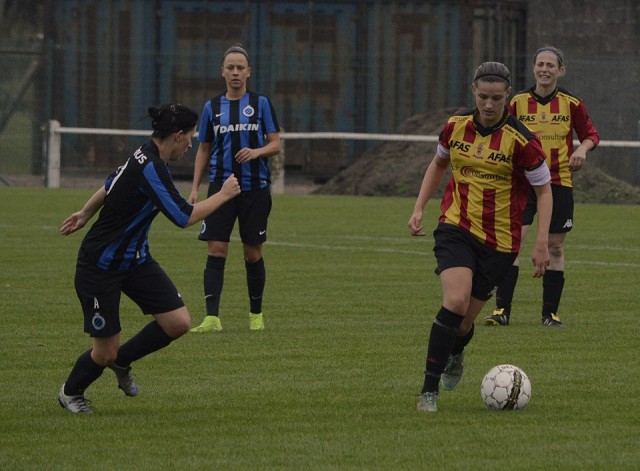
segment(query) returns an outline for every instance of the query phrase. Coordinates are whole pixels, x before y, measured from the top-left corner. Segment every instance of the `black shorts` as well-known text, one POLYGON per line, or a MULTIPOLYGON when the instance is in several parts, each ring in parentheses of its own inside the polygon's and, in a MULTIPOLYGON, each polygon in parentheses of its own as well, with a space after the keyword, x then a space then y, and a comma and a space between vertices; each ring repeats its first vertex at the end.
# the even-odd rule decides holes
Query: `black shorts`
MULTIPOLYGON (((572 230, 573 224, 574 201, 571 187, 566 187, 558 185, 551 185, 553 200, 553 207, 549 233, 566 233, 572 230)), ((523 217, 523 224, 528 226, 532 224, 537 210, 537 197, 534 188, 529 186, 528 198, 523 217)))
POLYGON ((150 260, 132 270, 124 271, 106 271, 96 267, 79 261, 76 268, 75 281, 76 292, 82 306, 84 314, 84 331, 89 333, 91 337, 111 337, 121 331, 119 312, 121 293, 126 295, 139 306, 144 314, 158 314, 175 310, 183 307, 184 303, 175 286, 168 276, 155 260, 150 260))
POLYGON ((453 224, 440 223, 433 233, 435 241, 434 252, 437 262, 436 274, 438 275, 446 269, 456 267, 467 267, 473 272, 472 289, 471 296, 484 302, 491 298, 496 287, 506 275, 509 268, 513 263, 517 255, 516 253, 510 253, 498 252, 486 246, 467 231, 453 224))
MULTIPOLYGON (((203 220, 198 240, 229 242, 236 219, 238 220, 240 236, 243 243, 250 245, 258 245, 264 243, 267 239, 267 225, 272 203, 270 187, 258 190, 244 191, 238 196, 227 202, 203 220)), ((208 192, 208 197, 220 191, 220 185, 211 183, 208 192)))

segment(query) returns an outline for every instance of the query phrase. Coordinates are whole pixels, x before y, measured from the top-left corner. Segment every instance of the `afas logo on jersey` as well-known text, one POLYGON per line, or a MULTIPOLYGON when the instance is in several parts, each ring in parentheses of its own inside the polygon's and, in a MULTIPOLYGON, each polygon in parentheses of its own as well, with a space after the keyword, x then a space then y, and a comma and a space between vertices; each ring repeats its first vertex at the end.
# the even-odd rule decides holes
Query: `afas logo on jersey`
MULTIPOLYGON (((521 115, 517 117, 521 122, 530 123, 537 121, 535 115, 521 115)), ((554 115, 550 122, 570 122, 570 116, 566 115, 554 115)), ((545 113, 541 114, 540 122, 543 123, 548 122, 547 117, 545 113)))
POLYGON ((512 162, 510 156, 497 152, 493 152, 488 155, 486 159, 490 161, 508 163, 512 162))
POLYGON ((455 140, 450 142, 450 147, 452 149, 458 149, 464 152, 468 152, 470 148, 470 144, 455 140))

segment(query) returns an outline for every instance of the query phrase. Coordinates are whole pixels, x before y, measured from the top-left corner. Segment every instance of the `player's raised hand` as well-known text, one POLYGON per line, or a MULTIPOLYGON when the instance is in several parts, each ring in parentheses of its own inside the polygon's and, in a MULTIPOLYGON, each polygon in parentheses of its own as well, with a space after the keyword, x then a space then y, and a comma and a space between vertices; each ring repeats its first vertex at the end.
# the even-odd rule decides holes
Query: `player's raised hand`
POLYGON ((237 178, 232 174, 223 184, 221 191, 229 200, 240 194, 241 190, 237 178))

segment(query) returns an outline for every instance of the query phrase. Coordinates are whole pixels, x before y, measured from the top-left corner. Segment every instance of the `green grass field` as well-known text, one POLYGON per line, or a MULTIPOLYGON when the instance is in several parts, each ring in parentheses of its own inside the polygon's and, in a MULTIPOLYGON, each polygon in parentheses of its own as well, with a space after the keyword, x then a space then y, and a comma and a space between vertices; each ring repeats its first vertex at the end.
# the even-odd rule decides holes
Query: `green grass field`
MULTIPOLYGON (((511 325, 503 328, 479 326, 468 349, 465 376, 457 391, 441 393, 438 414, 426 415, 415 411, 416 396, 420 388, 429 327, 441 303, 439 280, 433 273, 432 238, 409 238, 406 226, 413 204, 413 199, 348 197, 275 196, 265 255, 268 277, 264 308, 267 331, 250 333, 241 246, 237 239, 232 243, 222 302, 223 333, 207 335, 187 334, 168 348, 134 364, 141 392, 135 399, 123 396, 109 370, 86 392, 96 411, 92 416, 73 416, 59 407, 55 396, 78 355, 91 344, 82 330, 82 314, 72 285, 76 254, 84 232, 65 238, 57 233, 62 219, 82 206, 91 191, 0 188, 0 273, 1 341, 0 470, 156 469, 541 469, 639 469, 640 415, 640 366, 638 362, 638 287, 640 279, 640 206, 578 205, 567 245, 567 279, 560 315, 567 328, 558 331, 540 326, 541 285, 527 265, 521 272, 511 325), (480 381, 491 366, 510 362, 524 369, 532 381, 532 401, 524 411, 490 412, 480 400, 480 381)), ((203 318, 202 276, 206 246, 196 240, 197 228, 179 230, 159 216, 150 235, 152 251, 180 289, 196 325, 203 318)), ((122 300, 123 338, 128 338, 148 321, 128 299, 122 300)), ((435 224, 437 203, 431 201, 424 219, 428 226, 435 224)))

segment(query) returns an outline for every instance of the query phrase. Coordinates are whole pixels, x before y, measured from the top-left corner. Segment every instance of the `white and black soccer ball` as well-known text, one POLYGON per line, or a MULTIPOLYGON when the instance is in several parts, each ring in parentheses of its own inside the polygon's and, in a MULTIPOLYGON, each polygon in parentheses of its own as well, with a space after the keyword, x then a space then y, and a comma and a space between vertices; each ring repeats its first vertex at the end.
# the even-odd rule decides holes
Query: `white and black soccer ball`
POLYGON ((488 409, 497 410, 513 410, 522 409, 529 403, 531 396, 531 383, 527 375, 523 370, 516 366, 508 364, 504 364, 493 367, 484 377, 481 386, 481 395, 484 402, 488 409))

